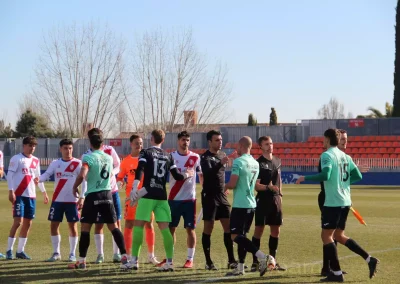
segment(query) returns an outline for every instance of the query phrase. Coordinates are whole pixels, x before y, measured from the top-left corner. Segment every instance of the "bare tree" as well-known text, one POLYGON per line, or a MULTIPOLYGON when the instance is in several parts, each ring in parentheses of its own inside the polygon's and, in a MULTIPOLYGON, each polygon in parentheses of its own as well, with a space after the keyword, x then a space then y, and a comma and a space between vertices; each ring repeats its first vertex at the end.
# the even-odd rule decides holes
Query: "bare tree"
POLYGON ((336 98, 332 97, 327 104, 324 104, 318 111, 318 116, 319 118, 328 119, 343 119, 345 118, 344 105, 337 100, 336 98))
POLYGON ((126 91, 122 85, 124 69, 123 57, 125 50, 125 43, 119 39, 106 27, 102 28, 90 24, 79 27, 74 26, 63 27, 49 33, 43 40, 42 52, 35 73, 35 79, 32 94, 46 112, 52 124, 53 128, 62 129, 77 137, 83 137, 85 133, 84 125, 91 123, 107 132, 112 126, 117 111, 126 91))
POLYGON ((135 102, 135 113, 131 115, 144 126, 162 128, 172 131, 175 124, 183 122, 183 114, 185 110, 196 110, 198 114, 198 123, 218 123, 224 118, 226 106, 229 102, 231 91, 227 77, 227 67, 218 62, 214 68, 210 70, 206 57, 197 50, 191 29, 169 34, 159 30, 152 32, 147 32, 138 40, 133 56, 133 76, 135 84, 135 91, 132 98, 135 102))

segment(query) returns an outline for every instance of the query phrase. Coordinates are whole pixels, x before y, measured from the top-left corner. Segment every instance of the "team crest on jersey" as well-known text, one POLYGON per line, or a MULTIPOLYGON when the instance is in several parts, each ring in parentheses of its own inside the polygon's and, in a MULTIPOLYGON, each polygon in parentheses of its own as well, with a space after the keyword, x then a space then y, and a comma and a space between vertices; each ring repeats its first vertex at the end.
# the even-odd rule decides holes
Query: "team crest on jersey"
POLYGON ((29 174, 28 173, 28 169, 26 168, 22 168, 22 173, 25 175, 29 174))
POLYGON ((71 164, 70 167, 71 171, 72 170, 75 168, 74 165, 71 164))
POLYGON ((62 174, 61 172, 57 172, 56 174, 57 178, 61 178, 62 174))
POLYGON ((189 165, 192 166, 194 165, 194 162, 191 158, 189 161, 189 165))

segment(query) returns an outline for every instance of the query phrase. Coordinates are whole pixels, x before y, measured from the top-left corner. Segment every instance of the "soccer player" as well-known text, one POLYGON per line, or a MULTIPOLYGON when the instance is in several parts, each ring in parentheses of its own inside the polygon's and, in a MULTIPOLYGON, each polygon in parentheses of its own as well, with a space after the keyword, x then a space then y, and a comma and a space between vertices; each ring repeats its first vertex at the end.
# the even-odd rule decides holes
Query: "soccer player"
MULTIPOLYGON (((6 259, 13 260, 13 248, 16 238, 15 238, 17 230, 21 226, 19 237, 18 247, 16 255, 16 259, 31 259, 24 251, 32 221, 35 217, 36 201, 36 196, 34 179, 40 175, 40 162, 38 158, 33 156, 37 143, 36 137, 28 136, 23 139, 23 149, 22 153, 13 156, 10 161, 7 178, 9 191, 9 200, 13 205, 13 213, 14 221, 9 234, 7 251, 6 254, 6 259)), ((43 195, 44 204, 48 204, 48 197, 43 183, 39 183, 39 188, 43 195)))
POLYGON ((215 220, 220 220, 224 233, 224 243, 228 256, 228 268, 236 268, 237 266, 233 251, 233 243, 231 237, 229 226, 230 218, 230 206, 225 191, 225 166, 230 159, 220 151, 222 147, 222 137, 221 132, 212 130, 207 133, 207 137, 209 148, 201 157, 201 167, 203 174, 203 188, 201 194, 201 200, 202 204, 204 225, 202 237, 202 245, 206 260, 206 264, 205 269, 210 270, 218 270, 211 259, 210 253, 211 243, 211 236, 214 226, 215 220))
POLYGON ((232 272, 227 274, 233 276, 244 275, 244 263, 247 252, 250 252, 259 259, 259 266, 260 276, 264 275, 267 269, 267 256, 254 245, 246 236, 252 224, 255 212, 256 204, 254 193, 255 186, 259 173, 259 163, 249 154, 252 147, 252 141, 250 137, 244 136, 239 141, 237 152, 240 157, 234 160, 230 180, 225 186, 225 190, 233 189, 233 201, 230 222, 231 239, 238 244, 238 248, 239 262, 237 267, 232 272))
POLYGON ((60 246, 61 242, 61 237, 59 229, 60 223, 63 221, 64 213, 68 223, 69 233, 69 240, 70 248, 69 261, 75 263, 76 259, 75 253, 78 242, 78 234, 77 223, 79 220, 79 214, 78 209, 81 209, 83 204, 84 197, 82 194, 79 199, 73 195, 72 187, 81 169, 81 161, 72 156, 73 150, 73 141, 70 139, 62 139, 59 144, 62 158, 54 161, 50 164, 47 170, 39 177, 35 178, 35 183, 43 182, 48 180, 54 175, 55 181, 51 207, 49 212, 48 219, 51 223, 50 227, 51 235, 51 242, 53 246, 53 254, 46 262, 53 262, 61 260, 60 246))
POLYGON ((182 181, 191 177, 194 175, 194 171, 189 169, 184 173, 179 173, 171 155, 162 150, 161 146, 164 141, 165 133, 161 130, 153 130, 151 134, 151 143, 152 147, 141 151, 139 158, 139 163, 130 196, 131 206, 137 202, 136 217, 134 224, 132 251, 132 258, 130 262, 120 267, 124 269, 138 269, 138 259, 143 239, 143 227, 146 222, 150 222, 153 211, 157 222, 162 234, 167 260, 165 264, 156 269, 160 271, 173 271, 173 255, 174 247, 173 238, 169 229, 169 224, 171 221, 171 213, 167 198, 166 186, 168 170, 176 181, 182 181), (143 187, 138 190, 143 173, 144 173, 143 187))
MULTIPOLYGON (((260 240, 263 234, 266 225, 270 226, 269 247, 269 254, 275 258, 278 246, 280 227, 282 224, 282 191, 281 168, 281 160, 273 155, 273 142, 270 136, 263 136, 258 139, 258 144, 264 154, 257 159, 259 166, 259 175, 256 182, 255 188, 257 192, 256 200, 257 204, 255 212, 255 228, 252 240, 253 244, 258 248, 260 248, 260 240)), ((251 269, 252 273, 258 270, 258 261, 256 256, 253 256, 253 263, 251 269)), ((276 264, 275 269, 285 271, 285 269, 276 264)))
POLYGON ((324 181, 325 197, 321 220, 322 231, 321 235, 324 246, 323 247, 324 253, 329 261, 329 264, 332 271, 321 281, 326 282, 343 282, 344 278, 340 266, 337 252, 337 248, 334 242, 334 239, 365 259, 369 268, 369 278, 375 277, 379 260, 371 256, 352 239, 347 237, 344 233, 349 209, 351 205, 350 184, 354 183, 362 179, 362 175, 350 156, 347 155, 338 148, 340 137, 340 131, 335 129, 327 129, 324 134, 324 145, 328 150, 321 154, 321 164, 322 172, 316 175, 305 176, 300 176, 296 182, 298 184, 305 180, 318 181, 324 181))
MULTIPOLYGON (((113 200, 115 209, 117 216, 117 224, 120 229, 121 209, 120 198, 118 192, 118 188, 116 178, 115 176, 119 173, 120 169, 120 159, 114 148, 111 146, 102 144, 101 150, 112 157, 113 161, 113 169, 111 177, 112 195, 113 200)), ((101 218, 103 216, 99 216, 99 221, 95 225, 95 236, 94 234, 95 243, 98 255, 96 260, 96 264, 104 263, 104 249, 103 251, 104 243, 103 222, 101 218)), ((121 258, 121 255, 118 249, 117 243, 113 239, 113 262, 120 262, 121 258)), ((88 131, 88 137, 89 137, 95 134, 99 134, 103 135, 103 132, 98 128, 94 128, 88 131)), ((92 153, 92 149, 88 149, 82 157, 82 160, 85 155, 92 153)), ((82 184, 82 191, 84 192, 86 189, 86 184, 85 180, 82 184)))
POLYGON ((99 134, 94 134, 89 138, 92 151, 93 152, 83 157, 81 170, 73 186, 73 192, 76 197, 79 197, 79 191, 78 187, 86 178, 87 182, 87 189, 85 193, 85 198, 80 219, 81 225, 81 235, 79 243, 79 257, 77 263, 67 266, 73 269, 86 269, 86 258, 87 252, 90 242, 90 231, 93 224, 99 222, 99 216, 101 216, 101 221, 107 224, 108 229, 110 230, 117 245, 122 255, 121 262, 126 264, 127 258, 123 236, 117 224, 117 218, 111 192, 111 179, 113 168, 113 160, 110 155, 101 150, 103 143, 103 137, 101 133, 99 134))
MULTIPOLYGON (((174 239, 174 245, 176 242, 176 234, 175 232, 182 216, 184 220, 184 227, 187 233, 187 259, 183 267, 184 268, 192 268, 196 243, 196 235, 195 231, 196 223, 196 173, 194 176, 183 181, 177 181, 172 177, 170 180, 170 192, 168 200, 171 210, 172 222, 169 224, 171 233, 174 239)), ((188 169, 195 169, 195 171, 199 176, 200 182, 202 185, 202 176, 200 162, 200 158, 198 154, 189 151, 190 135, 187 131, 183 131, 178 134, 178 150, 171 153, 174 162, 177 167, 179 172, 184 172, 188 169)))
MULTIPOLYGON (((124 182, 124 178, 127 177, 125 209, 124 215, 125 223, 124 236, 126 248, 128 255, 131 253, 132 243, 132 233, 136 212, 137 206, 130 206, 130 202, 129 198, 135 177, 139 161, 139 154, 143 147, 143 139, 138 135, 135 134, 130 137, 131 154, 126 157, 122 160, 119 173, 117 177, 117 182, 121 188, 124 182)), ((152 214, 151 222, 146 222, 145 225, 146 241, 148 249, 148 262, 156 265, 160 263, 154 255, 155 233, 153 223, 154 215, 152 214)), ((141 183, 138 189, 139 191, 142 186, 143 182, 143 177, 141 183)))

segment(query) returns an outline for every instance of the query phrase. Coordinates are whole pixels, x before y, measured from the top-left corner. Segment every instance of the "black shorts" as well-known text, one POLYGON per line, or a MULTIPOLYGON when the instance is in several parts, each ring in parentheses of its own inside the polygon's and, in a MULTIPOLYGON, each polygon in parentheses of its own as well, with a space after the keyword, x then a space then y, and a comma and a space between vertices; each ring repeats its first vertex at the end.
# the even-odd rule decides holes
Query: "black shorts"
POLYGON ((117 217, 113 202, 112 193, 108 190, 104 190, 106 191, 101 191, 88 194, 85 199, 83 205, 82 212, 80 220, 81 223, 90 223, 88 224, 101 223, 112 224, 117 222, 117 217))
POLYGON ((338 229, 345 230, 346 223, 348 215, 350 208, 349 206, 341 207, 328 207, 324 206, 322 209, 321 224, 322 229, 338 229))
POLYGON ((230 207, 231 207, 227 199, 225 194, 223 193, 216 195, 209 195, 203 192, 202 191, 201 198, 202 205, 203 211, 203 220, 207 221, 225 219, 229 219, 230 217, 230 207))
POLYGON ((318 196, 318 203, 321 213, 323 208, 324 207, 325 199, 325 191, 320 191, 319 195, 318 196))
POLYGON ((283 223, 282 205, 282 201, 281 196, 275 194, 274 196, 266 198, 261 199, 257 198, 257 204, 255 214, 255 226, 261 226, 268 225, 281 226, 283 223))
POLYGON ((231 216, 230 221, 230 230, 231 234, 244 235, 248 233, 253 221, 254 216, 255 212, 255 209, 239 208, 232 208, 231 216))

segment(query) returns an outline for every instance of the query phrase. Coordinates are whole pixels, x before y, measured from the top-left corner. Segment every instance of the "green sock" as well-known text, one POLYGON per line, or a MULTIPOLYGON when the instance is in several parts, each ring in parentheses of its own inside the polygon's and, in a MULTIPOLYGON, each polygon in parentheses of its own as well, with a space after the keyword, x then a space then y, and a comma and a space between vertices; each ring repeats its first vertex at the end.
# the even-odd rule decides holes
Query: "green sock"
POLYGON ((132 256, 134 257, 138 257, 139 255, 143 240, 143 232, 144 228, 139 226, 134 226, 133 231, 132 251, 132 256))
POLYGON ((167 259, 171 259, 173 258, 174 248, 173 237, 171 233, 169 228, 168 228, 161 230, 165 250, 167 259))

